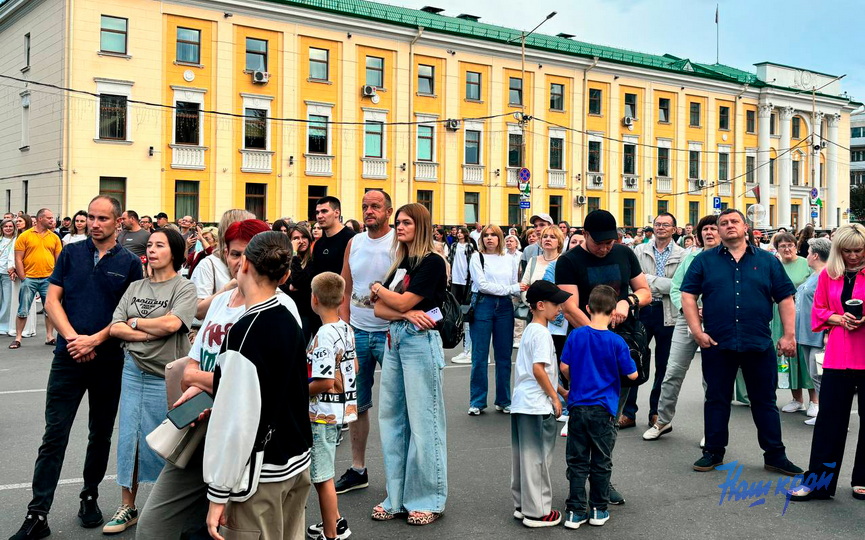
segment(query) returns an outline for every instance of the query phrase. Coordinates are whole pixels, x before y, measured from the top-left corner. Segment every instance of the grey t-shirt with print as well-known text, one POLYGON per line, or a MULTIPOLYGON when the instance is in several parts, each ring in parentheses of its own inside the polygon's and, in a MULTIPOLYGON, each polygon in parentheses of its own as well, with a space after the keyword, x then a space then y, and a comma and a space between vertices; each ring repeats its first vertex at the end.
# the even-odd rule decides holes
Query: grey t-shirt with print
POLYGON ((146 278, 132 283, 127 289, 114 312, 112 323, 125 322, 131 318, 152 319, 164 316, 170 312, 181 320, 183 327, 172 335, 152 339, 148 342, 126 342, 124 346, 141 370, 163 378, 166 364, 186 355, 191 347, 187 335, 197 309, 197 300, 196 287, 188 280, 178 275, 164 282, 155 283, 146 278))

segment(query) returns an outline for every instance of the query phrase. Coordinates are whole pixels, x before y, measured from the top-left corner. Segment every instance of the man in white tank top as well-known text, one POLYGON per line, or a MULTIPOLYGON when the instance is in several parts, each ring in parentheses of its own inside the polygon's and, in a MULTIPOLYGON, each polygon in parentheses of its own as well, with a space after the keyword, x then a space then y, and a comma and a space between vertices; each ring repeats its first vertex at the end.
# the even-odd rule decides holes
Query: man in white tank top
POLYGON ((370 190, 362 198, 362 213, 366 231, 353 237, 347 246, 341 275, 346 282, 345 297, 340 308, 340 318, 349 323, 354 331, 358 366, 357 381, 358 419, 350 425, 352 456, 352 465, 335 484, 337 494, 368 487, 368 476, 365 465, 365 454, 370 424, 368 411, 372 404, 372 390, 376 365, 381 365, 387 339, 388 321, 376 317, 370 301, 370 284, 385 281, 387 272, 394 260, 393 249, 394 233, 389 224, 393 211, 391 197, 382 190, 370 190))

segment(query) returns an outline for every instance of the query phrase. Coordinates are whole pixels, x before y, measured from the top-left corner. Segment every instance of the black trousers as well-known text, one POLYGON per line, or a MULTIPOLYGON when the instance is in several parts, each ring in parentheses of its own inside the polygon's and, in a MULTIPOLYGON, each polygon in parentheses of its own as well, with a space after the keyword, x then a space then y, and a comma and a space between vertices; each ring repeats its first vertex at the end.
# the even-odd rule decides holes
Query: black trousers
POLYGON ((617 435, 616 420, 603 406, 574 406, 569 409, 566 453, 567 471, 566 475, 569 482, 569 495, 566 501, 566 506, 569 511, 574 511, 579 514, 587 513, 592 508, 607 510, 610 493, 610 481, 612 470, 612 453, 617 435), (586 491, 587 479, 589 484, 588 498, 586 491))
MULTIPOLYGON (((654 359, 655 363, 655 372, 649 399, 649 408, 648 419, 651 420, 652 416, 657 414, 662 382, 664 378, 671 347, 674 326, 665 326, 663 302, 657 301, 641 309, 639 316, 646 330, 649 342, 655 341, 654 359)), ((635 420, 638 409, 637 402, 639 387, 635 386, 629 388, 629 395, 622 415, 635 420)))
POLYGON ((50 511, 63 463, 71 429, 84 393, 88 393, 89 417, 89 435, 83 472, 84 486, 81 493, 82 498, 88 495, 98 496, 98 487, 105 475, 110 452, 111 439, 119 403, 123 362, 122 354, 118 349, 113 355, 98 355, 90 362, 78 363, 65 353, 55 354, 48 381, 45 411, 45 430, 35 466, 32 485, 33 498, 28 506, 29 510, 46 513, 50 511))
MULTIPOLYGON (((815 490, 817 495, 834 496, 843 459, 851 410, 854 394, 858 393, 858 409, 861 420, 865 406, 865 370, 856 370, 824 369, 820 395, 820 406, 812 440, 809 468, 805 475, 806 482, 812 473, 817 481, 822 475, 832 474, 831 481, 828 485, 815 490), (834 464, 833 468, 826 464, 834 464)), ((865 486, 865 427, 860 425, 852 475, 851 486, 865 486)))

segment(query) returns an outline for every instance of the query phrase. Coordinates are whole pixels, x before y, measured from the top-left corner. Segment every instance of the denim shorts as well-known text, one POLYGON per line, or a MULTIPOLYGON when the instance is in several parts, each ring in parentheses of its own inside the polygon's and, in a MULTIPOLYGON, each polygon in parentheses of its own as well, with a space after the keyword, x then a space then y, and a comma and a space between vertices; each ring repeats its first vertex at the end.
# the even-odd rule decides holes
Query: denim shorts
POLYGON ((340 426, 332 424, 311 423, 311 427, 313 439, 313 444, 311 454, 311 480, 313 484, 318 484, 334 478, 335 474, 335 464, 336 444, 339 436, 340 426))
POLYGON ((387 338, 387 331, 373 332, 364 331, 353 327, 355 338, 355 347, 358 364, 357 389, 358 403, 358 412, 363 413, 372 407, 372 390, 374 383, 374 374, 377 367, 381 366, 384 355, 387 338))
POLYGON ((19 303, 17 315, 20 318, 27 318, 31 307, 37 292, 40 296, 44 307, 47 296, 49 282, 48 278, 25 278, 21 283, 19 294, 19 303))

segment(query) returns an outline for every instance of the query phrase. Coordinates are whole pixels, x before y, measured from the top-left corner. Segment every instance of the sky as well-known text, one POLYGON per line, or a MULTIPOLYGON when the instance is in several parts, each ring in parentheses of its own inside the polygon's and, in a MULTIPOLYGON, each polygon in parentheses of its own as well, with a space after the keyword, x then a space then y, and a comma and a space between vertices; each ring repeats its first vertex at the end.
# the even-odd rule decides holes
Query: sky
POLYGON ((858 101, 865 101, 865 0, 720 0, 483 0, 414 0, 376 0, 418 9, 428 4, 445 10, 444 15, 455 16, 463 12, 479 16, 483 22, 498 24, 519 30, 530 30, 552 10, 558 14, 542 26, 537 32, 552 35, 563 32, 575 35, 577 40, 654 54, 670 54, 702 63, 714 64, 716 56, 715 9, 719 5, 720 63, 755 73, 754 63, 767 61, 835 75, 847 75, 841 82, 841 89, 858 101))

